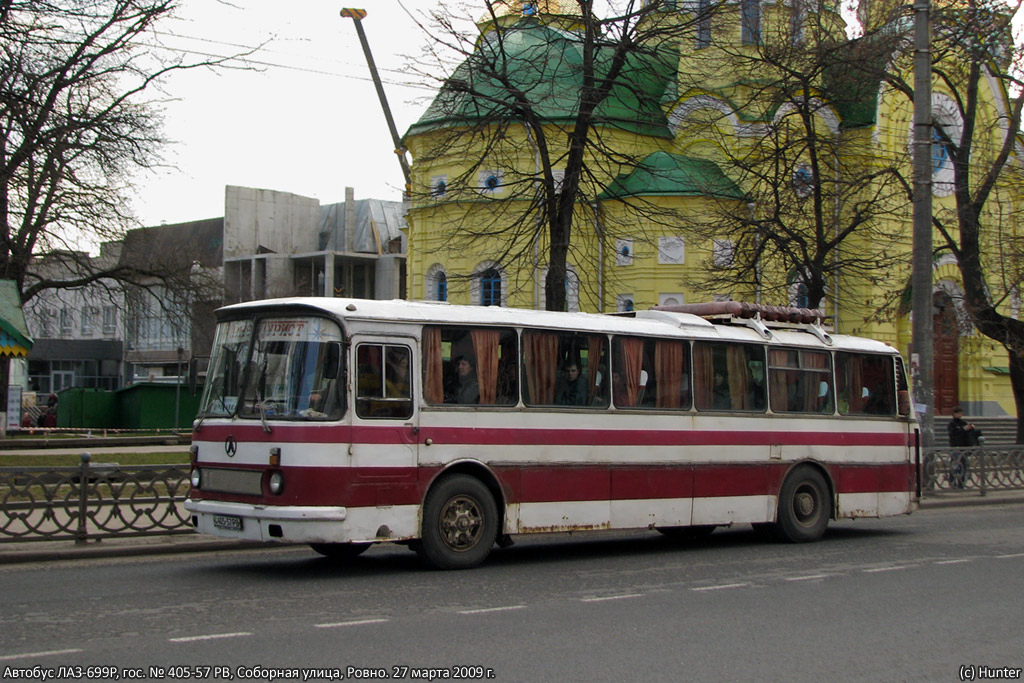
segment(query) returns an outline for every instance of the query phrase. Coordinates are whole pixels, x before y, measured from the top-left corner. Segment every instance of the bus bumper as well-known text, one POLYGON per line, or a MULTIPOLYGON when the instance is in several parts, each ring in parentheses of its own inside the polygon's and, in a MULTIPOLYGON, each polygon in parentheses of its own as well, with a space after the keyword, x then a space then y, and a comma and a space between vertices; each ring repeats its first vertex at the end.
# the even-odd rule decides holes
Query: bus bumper
POLYGON ((298 543, 333 542, 344 542, 352 539, 345 538, 345 522, 348 516, 347 507, 323 506, 290 506, 286 507, 266 506, 237 503, 186 499, 185 508, 192 514, 192 523, 198 532, 232 539, 268 542, 294 542, 298 543))

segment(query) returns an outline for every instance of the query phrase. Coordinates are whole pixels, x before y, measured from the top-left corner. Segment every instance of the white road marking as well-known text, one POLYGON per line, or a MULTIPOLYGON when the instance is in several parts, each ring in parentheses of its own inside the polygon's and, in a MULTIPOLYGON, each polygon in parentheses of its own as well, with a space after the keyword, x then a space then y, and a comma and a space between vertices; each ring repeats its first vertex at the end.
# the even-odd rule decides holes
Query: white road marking
POLYGON ((582 598, 580 602, 599 602, 617 600, 634 598, 643 596, 643 594, 620 594, 622 595, 606 596, 602 597, 582 598))
POLYGON ((332 628, 352 626, 385 623, 390 620, 383 618, 378 618, 376 619, 369 619, 317 624, 313 626, 316 628, 332 628))
POLYGON ((466 610, 462 610, 456 613, 466 615, 474 614, 478 614, 508 611, 512 611, 526 608, 526 605, 513 605, 507 606, 466 610))
POLYGON ((968 563, 973 560, 969 558, 964 558, 962 559, 957 559, 938 561, 935 562, 936 565, 947 565, 964 563, 968 563))
POLYGON ((237 632, 233 633, 212 634, 186 637, 172 638, 168 641, 178 643, 200 641, 230 638, 252 636, 252 632, 237 632))
POLYGON ((1009 559, 1013 558, 1024 557, 1024 553, 1015 553, 1017 554, 1000 555, 994 556, 998 559, 1009 559))
POLYGON ((50 651, 45 651, 8 655, 0 655, 0 661, 8 661, 26 658, 46 657, 47 656, 75 654, 83 652, 84 650, 76 648, 69 649, 50 651))
POLYGON ((751 586, 749 583, 734 583, 732 584, 727 584, 715 586, 699 587, 691 588, 692 591, 698 591, 700 592, 721 590, 745 587, 751 586))
POLYGON ((909 565, 900 566, 882 567, 862 570, 866 573, 878 573, 883 572, 903 570, 909 568, 909 565))
POLYGON ((793 577, 788 577, 784 580, 791 581, 805 581, 821 579, 828 578, 829 575, 825 574, 816 574, 814 575, 809 575, 793 577))

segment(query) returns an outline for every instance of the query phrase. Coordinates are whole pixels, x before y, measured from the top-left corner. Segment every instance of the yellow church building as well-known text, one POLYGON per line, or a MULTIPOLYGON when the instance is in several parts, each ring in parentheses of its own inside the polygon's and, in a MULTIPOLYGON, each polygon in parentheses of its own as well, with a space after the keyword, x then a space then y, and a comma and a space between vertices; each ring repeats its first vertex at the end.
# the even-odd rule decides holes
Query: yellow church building
MULTIPOLYGON (((718 5, 705 0, 654 3, 635 29, 636 50, 621 64, 622 81, 597 108, 572 209, 572 230, 566 258, 566 309, 610 313, 667 304, 738 300, 821 309, 834 331, 883 339, 911 357, 909 303, 911 208, 907 182, 911 177, 912 102, 905 93, 876 77, 844 67, 864 51, 864 40, 849 39, 837 4, 826 2, 742 0, 718 5), (803 58, 825 43, 839 55, 824 69, 803 58)), ((408 298, 543 309, 550 242, 542 217, 557 201, 567 156, 566 132, 576 124, 586 68, 585 27, 576 2, 495 3, 478 24, 480 33, 420 119, 403 138, 413 160, 408 199, 408 298), (529 123, 543 122, 543 138, 529 123)), ((975 331, 963 307, 958 267, 937 229, 934 279, 936 415, 946 414, 958 403, 972 416, 1015 415, 1004 349, 975 331)), ((1000 226, 991 248, 1019 232, 1015 211, 1020 194, 1007 182, 999 184, 989 223, 1000 226)), ((933 191, 936 215, 953 208, 951 163, 941 135, 933 149, 933 191)), ((955 141, 960 119, 955 95, 936 77, 932 102, 936 128, 955 141)), ((988 79, 979 118, 996 123, 1010 102, 1000 83, 988 79)), ((977 159, 995 153, 1002 130, 993 124, 974 146, 977 159)), ((1003 277, 1002 307, 1015 316, 1021 302, 1016 281, 1003 277)), ((888 68, 909 74, 909 58, 888 53, 888 68)), ((866 5, 859 18, 869 31, 883 13, 866 5)), ((597 52, 599 76, 615 68, 614 55, 597 52)))

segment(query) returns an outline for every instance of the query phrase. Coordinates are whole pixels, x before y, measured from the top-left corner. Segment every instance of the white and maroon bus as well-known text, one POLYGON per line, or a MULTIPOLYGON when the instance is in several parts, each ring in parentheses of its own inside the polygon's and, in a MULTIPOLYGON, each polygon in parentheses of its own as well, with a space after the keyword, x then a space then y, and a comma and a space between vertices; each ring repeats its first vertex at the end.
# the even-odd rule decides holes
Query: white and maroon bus
POLYGON ((378 542, 407 542, 435 567, 472 567, 515 534, 604 529, 651 529, 670 534, 705 534, 718 526, 748 522, 793 542, 818 540, 831 519, 909 514, 916 506, 916 436, 902 360, 894 348, 869 339, 829 334, 807 309, 780 309, 735 303, 669 307, 618 315, 551 312, 427 303, 326 298, 292 298, 241 303, 219 309, 217 329, 192 447, 192 488, 186 506, 198 531, 230 538, 309 544, 324 556, 351 557, 378 542))

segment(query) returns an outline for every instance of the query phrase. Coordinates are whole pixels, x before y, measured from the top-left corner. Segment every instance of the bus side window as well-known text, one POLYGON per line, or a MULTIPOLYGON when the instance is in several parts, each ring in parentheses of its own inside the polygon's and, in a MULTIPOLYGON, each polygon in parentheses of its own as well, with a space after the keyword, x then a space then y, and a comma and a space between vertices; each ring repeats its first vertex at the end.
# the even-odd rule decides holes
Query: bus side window
POLYGON ((600 369, 606 362, 605 353, 607 342, 606 336, 569 332, 554 333, 526 330, 523 334, 523 351, 524 401, 527 405, 544 406, 554 405, 571 408, 584 408, 596 405, 603 405, 601 397, 603 376, 600 369))
POLYGON ((696 407, 700 410, 720 410, 763 411, 766 403, 766 391, 763 369, 765 361, 764 348, 751 344, 694 342, 694 390, 696 407))
POLYGON ((423 397, 427 404, 486 405, 513 405, 518 402, 516 376, 518 372, 516 334, 510 329, 428 326, 423 329, 422 343, 424 370, 423 397))
POLYGON ((404 419, 412 416, 411 385, 411 353, 406 346, 373 344, 360 344, 357 349, 356 407, 359 418, 379 418, 404 419))
POLYGON ((836 357, 837 369, 837 395, 840 414, 857 415, 867 414, 884 415, 895 415, 895 386, 893 372, 893 362, 890 356, 839 352, 836 357))
POLYGON ((779 412, 828 413, 833 411, 832 396, 833 396, 831 371, 828 352, 797 349, 770 349, 769 354, 769 377, 772 411, 779 412))
POLYGON ((691 401, 689 382, 690 372, 689 344, 683 340, 649 339, 616 336, 613 341, 615 368, 613 379, 613 391, 616 408, 631 407, 660 410, 689 410, 691 401))

